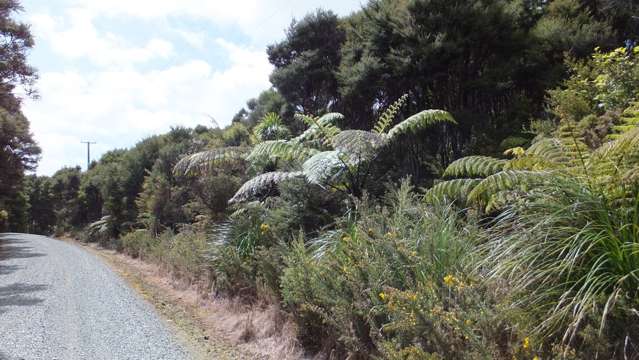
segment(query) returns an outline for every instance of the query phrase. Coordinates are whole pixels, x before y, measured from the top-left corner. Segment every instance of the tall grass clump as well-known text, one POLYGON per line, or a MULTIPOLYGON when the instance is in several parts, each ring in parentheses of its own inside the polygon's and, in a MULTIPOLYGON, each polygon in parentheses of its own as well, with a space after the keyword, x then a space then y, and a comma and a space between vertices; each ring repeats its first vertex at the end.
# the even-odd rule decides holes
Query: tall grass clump
POLYGON ((486 265, 492 278, 506 279, 513 288, 514 304, 529 313, 530 319, 541 319, 533 322, 537 333, 549 340, 555 339, 566 347, 580 348, 595 343, 585 338, 596 331, 595 338, 606 339, 604 349, 598 355, 603 358, 639 355, 639 224, 639 199, 635 188, 630 202, 619 202, 608 198, 584 179, 558 179, 554 184, 541 187, 530 194, 525 202, 514 205, 503 212, 487 232, 487 260, 482 264, 486 265), (620 206, 624 203, 630 203, 630 206, 620 206))
POLYGON ((146 261, 150 261, 160 266, 175 277, 188 283, 204 280, 209 271, 209 264, 207 256, 210 247, 206 233, 196 231, 190 226, 184 226, 178 234, 167 230, 155 237, 150 231, 141 229, 125 234, 121 239, 122 248, 125 253, 135 258, 140 258, 146 261))
POLYGON ((473 250, 478 229, 464 220, 462 214, 445 204, 427 206, 405 181, 398 189, 391 190, 382 203, 374 204, 365 199, 357 204, 357 210, 345 217, 337 229, 305 243, 301 240, 295 242, 287 258, 282 281, 282 297, 298 319, 301 341, 309 348, 355 359, 375 357, 403 359, 408 358, 496 358, 502 351, 495 340, 504 334, 502 321, 495 316, 495 294, 482 286, 471 270, 476 260, 473 250))

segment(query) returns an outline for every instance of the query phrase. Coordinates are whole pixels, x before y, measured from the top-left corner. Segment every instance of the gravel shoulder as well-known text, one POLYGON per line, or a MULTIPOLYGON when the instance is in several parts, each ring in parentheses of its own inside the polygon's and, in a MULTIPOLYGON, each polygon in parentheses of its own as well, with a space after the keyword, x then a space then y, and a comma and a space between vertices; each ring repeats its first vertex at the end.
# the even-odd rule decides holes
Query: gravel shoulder
MULTIPOLYGON (((266 344, 239 344, 229 330, 229 326, 237 331, 238 324, 233 322, 227 322, 228 317, 236 317, 236 306, 212 306, 211 302, 203 300, 199 292, 192 287, 185 287, 176 283, 174 278, 160 270, 157 266, 96 245, 78 242, 72 239, 64 239, 100 258, 132 288, 146 300, 153 305, 162 318, 166 320, 176 337, 189 349, 192 359, 247 360, 265 359, 270 357, 258 353, 251 345, 264 346, 266 344)), ((269 358, 288 360, 292 358, 279 353, 269 358)), ((294 359, 300 358, 295 355, 294 359)))
POLYGON ((164 320, 159 316, 154 307, 133 290, 99 258, 79 247, 65 242, 41 236, 21 234, 0 234, 0 359, 186 359, 196 358, 176 336, 164 320))

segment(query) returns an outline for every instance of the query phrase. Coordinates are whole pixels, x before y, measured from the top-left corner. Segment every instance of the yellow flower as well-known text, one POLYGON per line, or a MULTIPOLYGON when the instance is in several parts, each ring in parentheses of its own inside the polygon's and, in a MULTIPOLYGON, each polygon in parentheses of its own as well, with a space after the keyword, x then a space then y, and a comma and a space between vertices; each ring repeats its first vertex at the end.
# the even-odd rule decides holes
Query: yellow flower
POLYGON ((525 337, 523 340, 523 341, 522 345, 523 349, 528 349, 530 346, 530 342, 529 337, 525 337))
POLYGON ((516 148, 511 148, 506 150, 504 153, 504 155, 510 155, 514 157, 518 158, 524 155, 525 153, 525 151, 523 147, 514 147, 516 148))
POLYGON ((472 323, 473 322, 469 319, 466 319, 465 322, 466 325, 471 325, 472 323))
POLYGON ((270 229, 270 225, 265 223, 262 223, 260 226, 260 230, 262 234, 263 234, 267 233, 270 229))
POLYGON ((385 293, 384 292, 380 292, 378 296, 379 296, 379 298, 383 301, 385 301, 386 297, 387 297, 385 293))
POLYGON ((447 286, 451 287, 455 284, 457 280, 453 275, 449 274, 445 276, 443 280, 444 280, 444 282, 447 286))
POLYGON ((535 355, 533 358, 533 360, 540 360, 540 358, 539 357, 535 355))
POLYGON ((342 236, 341 240, 343 241, 347 241, 351 240, 351 237, 347 234, 346 234, 342 236))

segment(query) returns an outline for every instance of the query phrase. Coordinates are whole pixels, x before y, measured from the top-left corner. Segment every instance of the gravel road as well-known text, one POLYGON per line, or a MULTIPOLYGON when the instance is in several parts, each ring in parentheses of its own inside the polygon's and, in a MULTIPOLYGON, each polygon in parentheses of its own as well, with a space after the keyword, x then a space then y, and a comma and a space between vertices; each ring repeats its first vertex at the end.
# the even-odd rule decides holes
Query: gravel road
POLYGON ((178 343, 150 304, 144 301, 99 259, 82 249, 71 244, 41 236, 21 234, 0 234, 0 360, 31 359, 61 360, 84 359, 188 359, 188 354, 178 343))

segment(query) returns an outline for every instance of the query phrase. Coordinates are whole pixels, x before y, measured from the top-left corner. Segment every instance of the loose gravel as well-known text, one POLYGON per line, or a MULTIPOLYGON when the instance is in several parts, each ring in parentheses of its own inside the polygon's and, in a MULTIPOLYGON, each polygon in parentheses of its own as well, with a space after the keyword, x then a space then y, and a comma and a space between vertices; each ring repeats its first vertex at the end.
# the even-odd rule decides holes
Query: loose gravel
POLYGON ((99 259, 78 247, 64 242, 41 236, 21 234, 0 234, 0 360, 23 360, 124 359, 189 359, 189 354, 177 341, 149 303, 145 302, 99 259))

